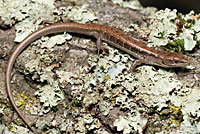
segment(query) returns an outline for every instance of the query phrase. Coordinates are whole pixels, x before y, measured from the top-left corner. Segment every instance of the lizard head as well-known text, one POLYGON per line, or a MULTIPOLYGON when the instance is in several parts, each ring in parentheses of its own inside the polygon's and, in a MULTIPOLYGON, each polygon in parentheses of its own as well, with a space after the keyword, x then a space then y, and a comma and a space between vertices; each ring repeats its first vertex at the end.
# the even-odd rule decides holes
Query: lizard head
POLYGON ((165 60, 162 60, 162 63, 163 67, 173 68, 176 67, 183 67, 187 66, 191 64, 191 61, 189 60, 182 54, 174 52, 170 52, 162 51, 162 52, 161 56, 165 58, 160 58, 165 60))

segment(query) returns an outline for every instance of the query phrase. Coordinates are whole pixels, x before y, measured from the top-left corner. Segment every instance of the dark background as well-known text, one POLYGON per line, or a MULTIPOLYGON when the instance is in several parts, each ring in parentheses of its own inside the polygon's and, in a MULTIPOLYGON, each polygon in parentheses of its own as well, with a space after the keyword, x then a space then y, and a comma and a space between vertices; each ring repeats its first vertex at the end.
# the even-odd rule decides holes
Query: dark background
POLYGON ((200 0, 139 0, 144 7, 151 6, 157 7, 159 9, 166 9, 164 8, 177 9, 179 13, 180 12, 184 14, 188 13, 192 10, 193 10, 197 13, 199 13, 200 11, 200 0))

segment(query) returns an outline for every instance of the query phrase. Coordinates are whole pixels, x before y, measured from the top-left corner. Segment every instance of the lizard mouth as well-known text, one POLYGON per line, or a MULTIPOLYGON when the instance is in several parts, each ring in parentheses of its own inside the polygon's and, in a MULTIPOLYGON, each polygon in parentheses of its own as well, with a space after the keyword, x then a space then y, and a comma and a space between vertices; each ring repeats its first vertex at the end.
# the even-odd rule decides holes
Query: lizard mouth
POLYGON ((190 61, 186 61, 184 62, 176 63, 172 64, 172 67, 184 67, 190 65, 192 63, 190 61))

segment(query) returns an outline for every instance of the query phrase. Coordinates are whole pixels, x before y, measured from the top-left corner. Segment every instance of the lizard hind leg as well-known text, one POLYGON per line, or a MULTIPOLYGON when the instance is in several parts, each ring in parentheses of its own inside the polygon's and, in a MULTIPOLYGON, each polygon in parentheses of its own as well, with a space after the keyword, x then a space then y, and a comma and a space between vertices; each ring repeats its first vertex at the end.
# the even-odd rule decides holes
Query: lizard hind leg
POLYGON ((100 35, 99 37, 97 37, 96 45, 97 49, 97 54, 99 55, 100 54, 100 50, 104 51, 108 56, 109 54, 109 50, 106 46, 102 46, 102 44, 101 46, 102 40, 100 35))
POLYGON ((133 74, 134 74, 136 66, 137 66, 143 63, 142 60, 140 60, 136 59, 133 63, 130 68, 130 72, 133 74))

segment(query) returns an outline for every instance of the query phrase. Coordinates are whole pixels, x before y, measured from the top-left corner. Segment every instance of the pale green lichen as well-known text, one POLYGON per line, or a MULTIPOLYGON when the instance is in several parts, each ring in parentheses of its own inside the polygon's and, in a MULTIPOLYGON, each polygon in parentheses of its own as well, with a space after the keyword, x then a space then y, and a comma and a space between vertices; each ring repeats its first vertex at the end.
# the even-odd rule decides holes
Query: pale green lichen
POLYGON ((112 0, 113 3, 118 4, 123 7, 127 7, 133 9, 141 9, 142 7, 139 1, 137 0, 128 1, 120 0, 112 0))
MULTIPOLYGON (((68 123, 65 123, 64 119, 61 119, 59 123, 60 123, 59 127, 61 131, 66 131, 68 126, 66 124, 68 123)), ((73 124, 72 122, 71 124, 73 124)), ((69 124, 70 124, 70 123, 69 122, 69 124)))
MULTIPOLYGON (((110 110, 114 108, 113 107, 109 102, 100 102, 99 105, 100 112, 103 112, 106 117, 108 115, 110 110)), ((104 95, 109 98, 111 96, 108 96, 104 95)), ((106 94, 106 93, 105 92, 105 94, 106 94)))
POLYGON ((97 19, 99 19, 94 15, 95 14, 90 12, 85 8, 83 7, 85 6, 79 7, 75 7, 69 6, 66 8, 62 8, 64 16, 66 16, 71 20, 76 21, 74 22, 85 23, 89 21, 93 21, 97 19))
POLYGON ((12 9, 17 11, 7 13, 11 13, 14 15, 18 12, 24 16, 22 17, 24 18, 20 19, 20 23, 17 23, 15 26, 17 33, 16 31, 16 36, 15 41, 18 42, 22 41, 27 35, 36 30, 42 27, 38 27, 38 25, 42 23, 44 20, 48 20, 50 22, 55 20, 56 18, 56 16, 52 15, 53 13, 56 9, 53 3, 54 3, 54 0, 43 1, 38 1, 32 2, 28 0, 20 0, 15 3, 11 2, 9 4, 11 3, 16 4, 16 8, 10 7, 9 10, 12 9), (19 4, 21 8, 22 7, 21 11, 18 6, 19 4))
POLYGON ((140 94, 137 99, 142 99, 149 103, 145 104, 149 107, 157 107, 159 111, 163 108, 168 106, 166 102, 169 100, 169 93, 173 91, 174 90, 179 90, 182 88, 183 84, 179 81, 174 78, 173 77, 173 73, 168 72, 164 70, 160 69, 157 71, 156 72, 151 69, 151 67, 146 67, 144 66, 140 68, 141 73, 137 74, 136 75, 136 79, 139 81, 136 81, 137 85, 137 91, 132 93, 134 94, 138 92, 140 93, 140 94), (141 94, 141 98, 139 97, 141 94))
POLYGON ((57 82, 55 80, 52 84, 52 85, 39 86, 38 88, 40 89, 36 91, 35 94, 36 95, 40 98, 40 100, 42 103, 44 107, 46 107, 50 108, 57 105, 59 101, 64 99, 64 96, 63 91, 62 93, 59 87, 57 82))
MULTIPOLYGON (((196 20, 195 18, 195 23, 190 25, 192 26, 188 28, 183 27, 185 28, 182 29, 183 31, 180 35, 179 37, 182 39, 184 39, 184 46, 186 50, 191 50, 189 51, 193 50, 193 49, 197 44, 198 41, 200 41, 200 33, 199 35, 200 30, 199 28, 200 24, 200 20, 198 17, 196 20), (196 40, 195 38, 196 36, 196 40)), ((192 16, 195 16, 193 12, 192 12, 188 15, 190 15, 190 19, 192 19, 192 16)), ((187 24, 188 23, 184 24, 187 25, 187 24)))
POLYGON ((147 37, 148 38, 149 46, 164 46, 168 44, 169 46, 171 45, 171 48, 167 48, 167 46, 162 48, 171 51, 175 50, 180 52, 185 50, 187 51, 191 51, 198 43, 200 39, 199 36, 199 21, 200 21, 197 14, 196 16, 192 10, 189 14, 183 15, 179 15, 175 9, 171 11, 171 10, 166 8, 165 10, 161 10, 152 12, 150 16, 146 17, 149 19, 149 26, 143 24, 141 28, 134 26, 140 32, 141 36, 147 37), (180 24, 184 26, 182 27, 176 25, 176 24, 181 25, 177 23, 182 23, 180 24), (179 30, 178 32, 178 27, 181 29, 181 33, 179 30), (181 45, 180 41, 184 41, 181 45), (175 47, 174 50, 172 48, 173 47, 175 47), (143 30, 143 32, 140 31, 143 30))
POLYGON ((47 121, 43 120, 37 120, 36 125, 37 128, 40 129, 44 127, 44 126, 49 124, 47 121))
MULTIPOLYGON (((35 107, 39 104, 34 104, 35 108, 31 113, 42 115, 50 110, 50 108, 57 105, 59 101, 63 100, 64 96, 60 89, 59 84, 72 84, 71 94, 74 98, 72 99, 82 102, 81 106, 84 107, 78 111, 83 113, 81 114, 76 114, 77 118, 73 121, 69 119, 63 120, 60 123, 60 129, 69 133, 72 128, 75 132, 86 133, 94 129, 98 129, 100 125, 98 118, 93 117, 89 114, 85 114, 85 108, 91 105, 99 106, 100 111, 105 115, 109 115, 109 112, 115 107, 119 107, 123 110, 130 111, 126 116, 122 116, 114 121, 113 125, 116 126, 118 131, 123 131, 123 133, 130 133, 136 131, 140 133, 142 132, 142 128, 148 120, 137 111, 145 112, 144 108, 139 107, 137 101, 139 100, 143 100, 142 105, 148 108, 152 107, 157 109, 159 111, 168 106, 167 102, 169 101, 176 106, 181 107, 184 121, 181 125, 180 132, 187 132, 186 127, 192 132, 196 132, 199 128, 199 124, 191 120, 194 119, 199 118, 200 114, 198 110, 200 107, 199 100, 198 89, 185 88, 183 83, 175 79, 172 72, 161 69, 154 71, 151 66, 146 66, 138 67, 140 72, 133 75, 128 72, 131 65, 132 58, 126 54, 121 54, 115 49, 108 47, 110 52, 108 56, 101 54, 98 56, 89 57, 88 62, 89 66, 82 69, 79 75, 61 70, 51 71, 57 66, 53 62, 57 55, 52 53, 56 44, 61 44, 66 40, 72 39, 68 36, 66 37, 60 35, 50 38, 44 37, 36 42, 39 44, 34 46, 26 53, 26 56, 30 56, 32 52, 40 55, 33 60, 25 64, 25 70, 26 74, 33 74, 32 79, 42 83, 47 82, 48 85, 38 86, 39 90, 35 93, 39 98, 42 103, 40 107, 35 107), (58 81, 54 79, 55 73, 58 77, 58 81), (88 72, 92 69, 90 73, 83 74, 84 71, 88 72), (138 95, 134 99, 129 96, 133 96, 138 95), (101 89, 102 94, 98 94, 101 89), (170 94, 173 90, 174 94, 170 94), (191 113, 193 117, 189 115, 191 113)), ((176 25, 170 20, 174 20, 177 17, 176 10, 172 10, 167 9, 156 12, 154 15, 150 16, 150 21, 151 25, 146 30, 145 34, 150 33, 149 40, 153 42, 151 43, 164 45, 168 42, 168 38, 174 36, 176 33, 176 25)), ((23 4, 22 6, 25 13, 25 15, 19 13, 18 21, 23 20, 23 22, 17 26, 17 31, 22 31, 23 35, 17 35, 16 41, 20 41, 32 31, 34 31, 39 28, 36 26, 41 23, 41 19, 34 24, 37 28, 33 28, 33 24, 38 16, 34 15, 38 13, 42 18, 53 19, 54 16, 49 18, 48 13, 52 13, 54 9, 53 2, 41 1, 44 4, 42 12, 47 11, 47 7, 51 7, 46 14, 36 12, 33 14, 33 10, 37 10, 33 7, 30 14, 23 4), (24 19, 31 15, 36 19, 24 19), (26 26, 22 30, 22 25, 26 26), (26 32, 28 28, 30 31, 26 32)), ((82 23, 90 21, 96 20, 94 13, 90 13, 87 9, 80 7, 69 7, 57 13, 63 12, 71 20, 82 23)), ((185 38, 186 33, 192 38, 191 33, 195 31, 199 32, 199 20, 196 20, 195 24, 189 29, 183 31, 182 38, 185 38)), ((36 127, 40 129, 49 124, 45 120, 36 123, 36 127)), ((120 5, 127 7, 127 5, 121 3, 129 3, 128 7, 135 7, 130 4, 130 2, 123 2, 119 0, 120 5)), ((8 20, 4 21, 9 24, 14 24, 13 20, 8 20)), ((56 133, 57 129, 53 129, 48 132, 56 133)), ((188 46, 187 50, 192 48, 195 45, 188 46)), ((190 15, 184 16, 189 18, 192 16, 190 15)), ((197 38, 199 41, 199 35, 197 32, 197 38)), ((39 7, 37 11, 42 11, 39 7)))
POLYGON ((76 119, 78 120, 78 123, 75 124, 74 127, 78 133, 79 132, 80 134, 84 134, 91 130, 96 129, 100 127, 98 124, 98 120, 97 118, 93 118, 92 116, 88 114, 83 114, 85 115, 81 118, 76 119))
POLYGON ((78 122, 74 125, 75 130, 81 134, 87 133, 87 129, 85 127, 84 119, 82 118, 78 118, 78 122))
MULTIPOLYGON (((32 47, 32 50, 29 50, 28 53, 37 53, 41 55, 36 57, 34 55, 33 59, 31 61, 26 63, 25 66, 25 73, 28 74, 30 73, 33 74, 32 79, 34 80, 38 80, 42 82, 47 81, 50 83, 52 83, 53 79, 52 78, 54 74, 52 71, 56 66, 55 64, 51 65, 50 65, 54 60, 54 59, 58 58, 56 55, 56 53, 51 53, 55 50, 54 49, 53 47, 57 44, 55 41, 51 41, 54 39, 55 40, 61 40, 62 37, 62 42, 59 43, 64 43, 65 40, 72 39, 67 36, 63 35, 64 36, 60 37, 61 35, 58 35, 50 38, 43 38, 43 41, 39 40, 33 43, 33 44, 37 44, 37 46, 32 47), (36 49, 41 47, 44 48, 40 50, 36 49), (51 40, 50 46, 48 46, 49 44, 49 40, 51 40), (43 65, 41 62, 41 61, 43 61, 43 65), (42 68, 45 67, 47 68, 42 68), (42 66, 40 65, 42 64, 42 66)), ((24 56, 28 56, 26 53, 24 56)))
POLYGON ((43 44, 42 42, 41 48, 46 48, 50 50, 52 50, 50 49, 56 46, 54 45, 60 45, 66 42, 66 40, 71 40, 72 38, 73 37, 69 34, 66 34, 62 35, 56 35, 50 38, 46 37, 44 40, 44 38, 41 40, 45 42, 43 44))
POLYGON ((100 128, 96 130, 93 132, 96 134, 110 134, 110 132, 104 128, 100 128))
POLYGON ((91 93, 92 94, 88 94, 84 96, 83 101, 83 102, 85 105, 87 107, 91 105, 94 105, 98 103, 98 100, 96 95, 91 93))
POLYGON ((49 134, 58 134, 60 132, 56 129, 51 129, 46 132, 49 134))
POLYGON ((113 78, 117 76, 121 73, 122 73, 123 70, 126 69, 126 66, 120 62, 119 62, 114 66, 113 66, 110 68, 109 68, 108 72, 107 72, 110 77, 113 78))
MULTIPOLYGON (((128 60, 117 62, 124 66, 123 69, 119 69, 118 75, 114 75, 105 81, 102 80, 103 76, 107 75, 110 69, 115 68, 116 65, 113 60, 115 55, 117 58, 118 52, 113 53, 114 50, 108 46, 111 56, 104 55, 98 63, 92 61, 96 61, 96 58, 94 57, 89 60, 93 67, 96 66, 95 71, 97 76, 102 76, 95 79, 93 79, 93 86, 98 86, 98 84, 105 82, 103 87, 101 87, 104 91, 104 97, 108 98, 112 98, 111 101, 115 100, 115 104, 120 106, 121 108, 128 109, 133 112, 139 110, 136 103, 128 97, 128 94, 137 95, 136 100, 142 100, 145 102, 142 104, 148 107, 153 107, 160 111, 164 108, 168 106, 167 102, 169 101, 176 106, 182 106, 181 110, 184 116, 191 113, 199 118, 199 113, 198 109, 200 104, 198 99, 199 97, 198 93, 195 92, 198 90, 189 89, 185 89, 185 84, 173 78, 174 73, 166 70, 160 69, 156 71, 152 70, 152 67, 146 66, 138 67, 141 73, 136 73, 133 75, 125 72, 130 68, 130 63, 126 62, 131 58, 126 57, 128 60), (112 85, 121 85, 120 87, 112 89, 112 85), (176 92, 176 94, 169 94, 172 92, 176 92), (113 97, 113 93, 118 95, 113 97), (122 76, 122 70, 125 70, 122 76), (192 101, 195 106, 191 105, 192 101), (187 99, 187 100, 183 101, 183 98, 187 99), (193 99, 188 100, 188 98, 188 97, 193 99), (196 93, 194 93, 188 91, 192 91, 196 93), (189 97, 193 95, 195 97, 189 97), (103 65, 103 69, 101 69, 103 65), (123 93, 122 91, 123 88, 123 93)), ((112 108, 112 104, 105 104, 101 103, 104 105, 100 105, 101 110, 106 116, 112 108)), ((127 133, 133 129, 137 131, 139 129, 131 128, 128 124, 129 128, 128 129, 124 129, 123 133, 127 133)), ((120 130, 127 127, 120 126, 120 122, 118 126, 120 130)), ((120 56, 122 59, 125 55, 120 54, 120 56)))
POLYGON ((0 123, 0 133, 3 134, 3 131, 5 133, 9 133, 8 129, 5 125, 0 123))
POLYGON ((74 131, 74 127, 75 123, 73 120, 69 119, 67 119, 59 121, 61 122, 59 127, 60 127, 61 132, 62 131, 66 131, 66 133, 72 133, 74 131))
MULTIPOLYGON (((58 58, 54 52, 53 54, 55 48, 57 44, 61 45, 62 44, 67 40, 71 40, 71 36, 67 34, 63 34, 65 35, 59 35, 53 36, 49 38, 47 37, 43 37, 42 39, 35 42, 32 44, 36 44, 27 52, 30 53, 38 53, 39 55, 30 61, 25 64, 24 69, 26 74, 33 74, 32 79, 41 82, 45 82, 45 80, 48 84, 49 85, 38 86, 39 90, 38 89, 35 93, 38 97, 42 103, 42 107, 35 107, 31 108, 32 113, 34 114, 38 113, 42 114, 42 112, 47 113, 50 109, 58 104, 58 102, 64 99, 64 96, 60 89, 58 85, 58 82, 53 78, 55 74, 53 71, 53 69, 58 66, 57 65, 52 63, 56 57, 56 59, 58 58), (37 49, 38 47, 44 49, 37 49), (40 109, 40 113, 38 110, 36 109, 40 109)), ((29 56, 26 54, 24 54, 24 56, 29 56)))
POLYGON ((32 134, 32 132, 29 132, 31 131, 27 128, 15 125, 13 130, 10 132, 13 132, 15 134, 32 134))
POLYGON ((1 104, 0 107, 0 114, 3 114, 4 108, 1 104))
POLYGON ((0 3, 0 10, 1 8, 0 13, 1 19, 3 20, 6 25, 10 25, 10 26, 14 24, 15 24, 16 21, 21 21, 27 17, 29 15, 22 12, 22 11, 26 12, 26 11, 30 10, 30 5, 29 7, 30 2, 27 0, 21 0, 15 1, 9 0, 5 1, 1 0, 0 3))
POLYGON ((61 83, 65 83, 69 84, 67 83, 74 84, 73 79, 72 81, 73 76, 75 79, 77 76, 77 75, 71 72, 66 72, 62 70, 58 71, 60 70, 56 70, 56 73, 59 78, 59 82, 61 83))
POLYGON ((32 104, 31 103, 31 108, 28 109, 30 109, 30 113, 33 115, 37 115, 42 113, 45 111, 40 109, 42 109, 42 107, 39 101, 34 100, 32 104))
POLYGON ((196 41, 194 41, 193 37, 192 33, 193 35, 193 31, 189 29, 183 29, 183 33, 180 34, 180 38, 184 39, 184 45, 186 50, 191 50, 195 47, 196 43, 196 41))
POLYGON ((87 130, 90 130, 88 131, 101 127, 99 126, 98 125, 98 119, 96 118, 94 118, 90 115, 85 115, 84 118, 84 122, 86 126, 87 130))
POLYGON ((184 87, 185 88, 180 89, 180 91, 175 93, 177 94, 176 95, 174 94, 170 97, 171 103, 172 101, 175 106, 182 106, 182 109, 181 110, 184 116, 185 115, 190 114, 190 115, 195 117, 198 118, 200 117, 200 110, 199 112, 200 106, 200 99, 199 90, 198 88, 194 88, 192 89, 184 87))
POLYGON ((123 134, 135 133, 136 130, 137 131, 140 133, 142 133, 143 130, 142 129, 143 125, 144 127, 147 122, 147 119, 141 117, 140 115, 141 114, 137 112, 135 116, 134 116, 130 114, 128 116, 124 116, 122 117, 121 115, 119 119, 115 120, 114 125, 115 126, 117 127, 117 131, 123 131, 123 134), (133 131, 133 127, 134 129, 135 131, 133 131))
MULTIPOLYGON (((149 43, 150 41, 149 46, 157 46, 166 45, 168 42, 168 38, 172 36, 176 35, 176 25, 171 21, 174 20, 177 16, 177 10, 174 9, 172 12, 170 9, 166 9, 164 10, 160 10, 156 12, 147 18, 151 19, 150 20, 150 24, 147 28, 146 26, 141 29, 145 28, 144 29, 145 34, 149 33, 148 39, 149 43)), ((142 35, 145 36, 147 35, 142 35)))
MULTIPOLYGON (((108 47, 111 54, 107 56, 105 55, 96 63, 95 74, 95 76, 101 76, 99 77, 95 77, 97 78, 92 80, 96 82, 94 83, 97 83, 92 85, 97 86, 101 83, 102 85, 104 82, 105 86, 102 86, 103 89, 105 93, 104 96, 107 98, 109 98, 113 96, 115 101, 112 101, 115 103, 101 103, 100 108, 103 113, 104 111, 104 115, 108 115, 109 111, 114 107, 111 105, 120 105, 122 109, 123 108, 126 109, 130 109, 132 114, 129 116, 132 116, 131 121, 132 121, 135 119, 139 121, 142 119, 138 120, 139 116, 135 116, 134 114, 137 110, 136 105, 131 98, 128 99, 127 92, 121 93, 123 86, 118 88, 112 89, 112 87, 111 86, 116 84, 120 85, 124 85, 120 83, 127 78, 125 77, 127 76, 123 77, 122 70, 129 70, 126 68, 131 66, 129 65, 125 66, 124 63, 128 61, 129 57, 126 57, 126 55, 122 55, 117 52, 113 52, 115 51, 113 48, 108 47), (110 70, 113 70, 114 68, 117 72, 118 73, 114 73, 111 78, 106 81, 103 81, 103 78, 108 74, 106 73, 111 72, 111 74, 113 74, 110 70), (120 61, 119 59, 118 61, 119 65, 117 65, 115 64, 116 60, 114 60, 118 57, 119 57, 125 60, 120 61), (113 94, 118 94, 117 97, 113 94), (122 94, 122 95, 119 94, 123 93, 122 94), (113 56, 112 53, 114 54, 113 56), (103 70, 102 68, 103 65, 103 70), (120 67, 115 67, 118 66, 120 67)), ((130 128, 130 132, 133 130, 141 132, 143 126, 142 125, 138 126, 136 124, 138 124, 138 121, 135 125, 134 122, 130 128)), ((96 61, 95 58, 97 57, 91 57, 89 61, 91 61, 88 63, 92 63, 93 66, 95 66, 92 60, 96 61)), ((93 100, 91 96, 89 96, 87 97, 91 99, 89 100, 93 100)), ((124 132, 125 133, 129 131, 129 130, 125 129, 124 132)), ((128 73, 124 73, 128 75, 128 77, 133 77, 128 74, 128 73)), ((86 102, 90 105, 93 104, 90 102, 86 102)), ((93 103, 97 103, 97 101, 92 101, 93 103)), ((85 102, 87 101, 82 101, 85 102)))
MULTIPOLYGON (((41 39, 32 44, 35 44, 40 45, 42 49, 37 51, 37 47, 31 47, 33 48, 31 52, 30 53, 35 52, 33 53, 38 53, 42 56, 35 58, 30 62, 26 63, 25 66, 26 74, 30 74, 29 73, 33 74, 32 78, 35 80, 42 82, 47 81, 49 85, 42 86, 38 86, 39 90, 35 94, 39 97, 43 107, 41 107, 40 108, 44 113, 49 112, 50 108, 57 105, 59 101, 63 99, 64 97, 62 92, 61 92, 57 82, 53 78, 54 74, 52 71, 55 67, 57 65, 51 65, 51 64, 54 60, 55 54, 52 53, 56 44, 63 44, 66 40, 70 40, 72 36, 68 35, 58 35, 50 38, 46 37, 41 38, 41 39), (46 63, 45 64, 40 62, 42 61, 46 63), (44 107, 48 107, 44 109, 43 106, 44 107)), ((69 7, 64 11, 62 11, 63 13, 68 15, 69 19, 71 15, 71 20, 84 23, 88 21, 93 21, 91 20, 98 19, 92 13, 86 12, 87 10, 81 7, 82 8, 75 8, 69 7)), ((16 25, 16 29, 20 29, 20 31, 26 31, 26 33, 17 35, 16 41, 21 41, 24 37, 28 35, 28 34, 27 30, 23 30, 21 29, 21 25, 28 25, 25 28, 31 27, 28 30, 33 31, 39 27, 37 26, 40 22, 41 21, 36 21, 35 26, 33 26, 34 19, 32 17, 32 21, 28 20, 25 20, 18 25, 16 25)), ((52 12, 53 12, 55 7, 51 5, 52 2, 48 3, 48 2, 43 3, 46 4, 50 7, 47 11, 52 12)), ((39 111, 36 109, 32 109, 32 113, 36 113, 39 111)), ((77 81, 71 81, 71 84, 77 83, 77 81)), ((44 6, 42 10, 46 10, 44 6)), ((40 19, 44 19, 45 15, 44 16, 40 19)))
POLYGON ((188 114, 184 116, 184 120, 181 124, 180 130, 177 131, 177 133, 179 133, 184 134, 182 133, 192 134, 199 133, 200 131, 199 127, 200 123, 198 122, 192 123, 191 121, 191 117, 190 119, 189 112, 188 114))
POLYGON ((196 134, 200 132, 200 123, 198 122, 192 123, 190 118, 188 114, 187 116, 184 116, 184 120, 181 124, 181 127, 177 130, 169 130, 171 131, 164 130, 160 132, 155 133, 157 134, 163 134, 167 133, 174 134, 196 134))

